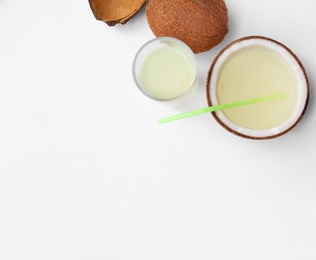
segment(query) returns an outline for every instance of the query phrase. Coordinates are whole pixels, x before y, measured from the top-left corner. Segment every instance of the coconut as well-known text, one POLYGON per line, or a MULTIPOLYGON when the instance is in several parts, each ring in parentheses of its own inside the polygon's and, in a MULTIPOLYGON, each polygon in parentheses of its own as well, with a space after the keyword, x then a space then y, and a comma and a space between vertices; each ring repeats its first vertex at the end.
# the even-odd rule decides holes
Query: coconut
POLYGON ((146 11, 146 15, 148 23, 155 36, 159 37, 166 36, 177 38, 187 44, 192 49, 195 54, 209 50, 221 42, 228 32, 228 13, 224 0, 148 0, 146 11))
POLYGON ((232 102, 244 99, 254 98, 279 92, 284 93, 285 97, 281 99, 214 112, 212 114, 219 124, 232 133, 245 138, 261 140, 278 137, 288 132, 296 126, 303 116, 307 108, 309 97, 309 84, 306 72, 301 62, 295 54, 287 47, 283 44, 277 41, 266 37, 258 36, 249 36, 237 40, 227 45, 215 58, 208 72, 206 87, 207 94, 207 101, 209 106, 232 102))
POLYGON ((109 26, 113 26, 119 23, 124 24, 137 14, 140 10, 145 4, 146 0, 128 0, 130 1, 122 0, 89 0, 90 6, 96 19, 106 22, 109 26))

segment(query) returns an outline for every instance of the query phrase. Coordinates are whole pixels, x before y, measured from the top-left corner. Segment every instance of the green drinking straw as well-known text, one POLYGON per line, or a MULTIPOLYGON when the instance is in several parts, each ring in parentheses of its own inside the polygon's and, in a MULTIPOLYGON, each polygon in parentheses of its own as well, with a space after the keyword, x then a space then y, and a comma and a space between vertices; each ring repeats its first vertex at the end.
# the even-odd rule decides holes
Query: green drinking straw
POLYGON ((158 120, 158 123, 161 124, 181 119, 193 116, 199 115, 204 113, 217 111, 230 108, 247 105, 262 102, 278 99, 283 98, 287 95, 286 94, 282 92, 280 93, 275 93, 271 95, 260 97, 248 99, 246 100, 238 101, 230 103, 218 105, 202 108, 188 112, 176 115, 163 118, 158 120))

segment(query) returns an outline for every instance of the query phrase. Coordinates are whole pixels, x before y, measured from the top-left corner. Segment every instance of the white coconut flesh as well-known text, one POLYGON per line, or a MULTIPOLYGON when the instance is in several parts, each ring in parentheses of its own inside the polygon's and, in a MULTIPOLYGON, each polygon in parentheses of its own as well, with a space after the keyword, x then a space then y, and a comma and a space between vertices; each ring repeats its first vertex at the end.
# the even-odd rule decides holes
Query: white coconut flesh
MULTIPOLYGON (((307 106, 309 89, 307 76, 304 68, 299 60, 292 51, 282 44, 271 39, 258 36, 253 36, 240 39, 230 44, 220 52, 218 56, 215 59, 211 67, 208 78, 208 97, 210 105, 222 104, 219 99, 218 86, 223 69, 237 54, 257 46, 261 48, 261 47, 278 55, 284 63, 286 70, 291 70, 291 75, 294 75, 296 84, 296 93, 294 98, 293 107, 288 116, 284 121, 277 122, 276 125, 269 125, 268 128, 260 127, 255 127, 241 124, 235 121, 224 112, 226 111, 219 111, 214 114, 215 118, 228 130, 238 135, 249 138, 256 139, 266 139, 279 136, 293 128, 301 118, 307 106)), ((251 96, 238 92, 238 89, 233 89, 231 96, 236 99, 230 102, 241 100, 240 99, 254 98, 259 96, 251 96)), ((236 86, 240 80, 237 75, 231 73, 230 77, 236 77, 236 79, 232 78, 229 79, 233 82, 236 80, 236 86)), ((253 78, 254 85, 260 86, 260 82, 256 82, 253 78)), ((260 121, 261 116, 258 112, 256 120, 260 121)), ((251 110, 253 105, 249 105, 246 109, 251 110)), ((262 113, 263 119, 264 121, 264 113, 262 113)), ((252 76, 250 71, 249 78, 252 76)), ((276 113, 278 112, 276 107, 276 113)))

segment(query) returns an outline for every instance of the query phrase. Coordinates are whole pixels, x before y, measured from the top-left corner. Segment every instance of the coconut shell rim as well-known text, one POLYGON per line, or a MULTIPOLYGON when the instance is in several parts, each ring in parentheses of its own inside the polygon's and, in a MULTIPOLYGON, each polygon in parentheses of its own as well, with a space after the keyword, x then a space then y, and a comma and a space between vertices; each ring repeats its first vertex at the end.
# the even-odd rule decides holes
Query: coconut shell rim
POLYGON ((309 101, 310 95, 310 87, 308 77, 305 69, 302 63, 295 53, 288 47, 282 43, 278 41, 271 38, 264 36, 255 35, 243 37, 233 41, 228 44, 217 54, 212 63, 209 70, 207 75, 206 88, 206 95, 208 106, 213 106, 212 101, 210 95, 210 82, 213 70, 216 63, 220 56, 229 48, 239 42, 251 39, 260 39, 270 41, 274 43, 279 45, 288 51, 297 62, 301 69, 303 73, 306 84, 306 98, 304 102, 305 104, 300 116, 297 119, 290 127, 279 133, 270 135, 263 136, 257 137, 259 136, 252 136, 240 133, 232 129, 222 122, 217 115, 216 112, 211 112, 212 115, 219 124, 229 132, 240 137, 255 140, 264 140, 273 139, 281 136, 287 133, 293 129, 302 119, 306 112, 309 101))

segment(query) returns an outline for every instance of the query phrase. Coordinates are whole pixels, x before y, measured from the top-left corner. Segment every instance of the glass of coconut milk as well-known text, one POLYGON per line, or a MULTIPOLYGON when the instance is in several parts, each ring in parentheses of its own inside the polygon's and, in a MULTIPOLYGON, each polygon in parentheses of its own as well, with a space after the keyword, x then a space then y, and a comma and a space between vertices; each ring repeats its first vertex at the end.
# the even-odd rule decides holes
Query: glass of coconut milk
POLYGON ((194 54, 190 48, 183 42, 175 38, 169 37, 159 37, 149 41, 142 46, 137 53, 134 59, 133 66, 133 78, 139 90, 146 96, 154 100, 178 104, 188 100, 194 93, 198 84, 197 68, 194 54))

